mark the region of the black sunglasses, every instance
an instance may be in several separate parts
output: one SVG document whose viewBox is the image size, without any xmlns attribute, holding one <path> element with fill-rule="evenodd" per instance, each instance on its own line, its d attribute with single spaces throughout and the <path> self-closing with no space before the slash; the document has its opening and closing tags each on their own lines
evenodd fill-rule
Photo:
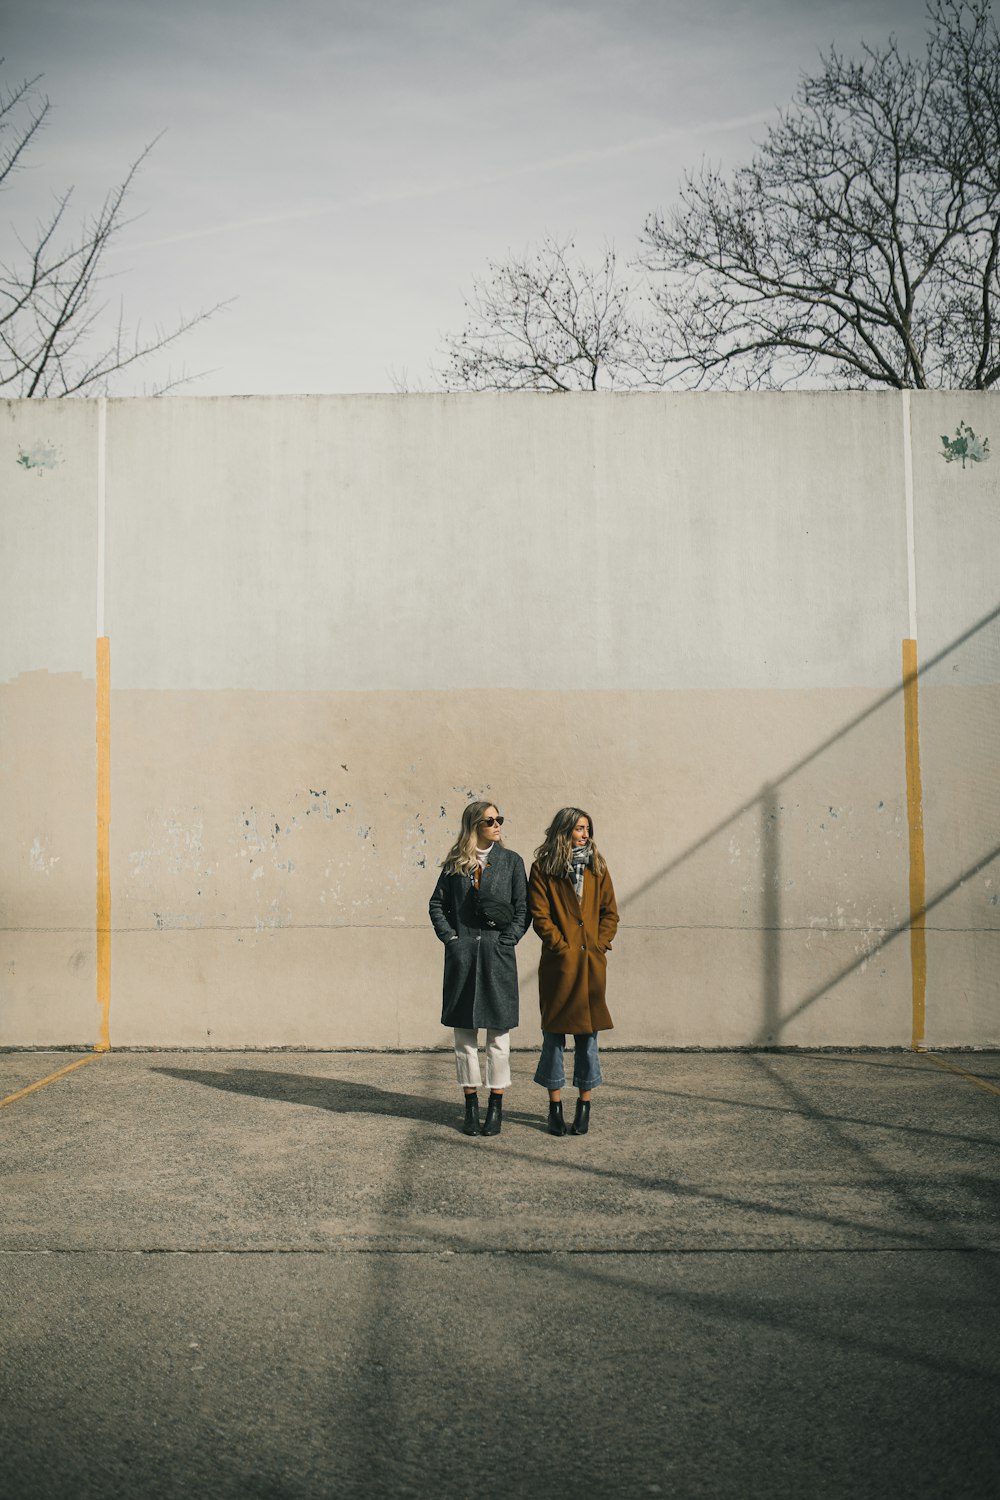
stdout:
<svg viewBox="0 0 1000 1500">
<path fill-rule="evenodd" d="M 479 826 L 491 827 L 495 825 L 502 826 L 504 822 L 504 818 L 501 814 L 495 817 L 488 817 L 481 820 Z"/>
</svg>

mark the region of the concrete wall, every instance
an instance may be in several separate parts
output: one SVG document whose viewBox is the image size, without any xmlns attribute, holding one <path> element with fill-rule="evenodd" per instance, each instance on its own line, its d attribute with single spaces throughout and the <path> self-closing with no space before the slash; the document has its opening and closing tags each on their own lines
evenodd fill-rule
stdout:
<svg viewBox="0 0 1000 1500">
<path fill-rule="evenodd" d="M 1000 447 L 1000 396 L 912 395 L 912 536 L 908 538 L 906 413 L 898 394 L 409 396 L 6 403 L 0 406 L 0 509 L 5 579 L 0 660 L 3 939 L 0 1044 L 93 1044 L 100 1030 L 95 975 L 95 638 L 108 635 L 111 655 L 111 1045 L 438 1046 L 440 950 L 426 920 L 426 900 L 466 799 L 485 793 L 505 811 L 507 842 L 529 859 L 553 810 L 569 801 L 590 807 L 619 892 L 624 925 L 610 963 L 611 1045 L 907 1045 L 911 1039 L 910 844 L 903 723 L 902 642 L 916 631 L 927 877 L 927 1042 L 997 1045 L 1000 930 L 996 749 L 1000 719 L 1000 462 L 945 463 L 941 438 L 965 422 Z M 536 1043 L 536 939 L 522 943 L 522 1046 Z"/>
</svg>

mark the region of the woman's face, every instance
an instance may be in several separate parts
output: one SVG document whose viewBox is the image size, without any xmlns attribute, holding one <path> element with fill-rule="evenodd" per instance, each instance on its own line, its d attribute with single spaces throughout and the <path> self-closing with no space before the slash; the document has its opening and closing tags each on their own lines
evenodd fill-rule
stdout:
<svg viewBox="0 0 1000 1500">
<path fill-rule="evenodd" d="M 585 815 L 581 815 L 574 827 L 571 834 L 571 843 L 573 847 L 581 847 L 589 841 L 591 836 L 590 824 L 588 819 Z"/>
<path fill-rule="evenodd" d="M 484 812 L 477 826 L 477 840 L 479 848 L 484 848 L 501 839 L 502 831 L 501 827 L 495 820 L 491 827 L 483 820 L 490 818 L 496 820 L 499 815 L 497 809 L 493 806 L 489 806 Z"/>
</svg>

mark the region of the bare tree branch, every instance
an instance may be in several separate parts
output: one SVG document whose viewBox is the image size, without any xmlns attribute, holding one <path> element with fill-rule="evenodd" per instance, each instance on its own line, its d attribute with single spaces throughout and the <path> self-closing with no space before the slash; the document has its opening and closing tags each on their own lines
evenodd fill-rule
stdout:
<svg viewBox="0 0 1000 1500">
<path fill-rule="evenodd" d="M 121 309 L 111 334 L 106 329 L 107 303 L 101 297 L 107 274 L 102 268 L 108 247 L 133 220 L 126 213 L 127 199 L 155 141 L 143 149 L 97 211 L 86 216 L 75 232 L 63 235 L 72 200 L 72 188 L 56 197 L 50 214 L 29 238 L 15 233 L 14 257 L 0 262 L 0 393 L 17 397 L 58 397 L 106 392 L 114 376 L 169 347 L 224 306 L 219 304 L 144 335 L 139 324 L 130 332 Z M 0 190 L 10 191 L 11 181 L 51 110 L 48 99 L 35 100 L 36 77 L 0 94 Z M 162 392 L 195 377 L 181 375 L 158 387 Z"/>
<path fill-rule="evenodd" d="M 33 108 L 29 108 L 27 120 L 18 124 L 16 115 L 20 104 L 31 98 L 34 88 L 40 80 L 39 75 L 9 90 L 0 90 L 0 188 L 15 170 L 49 113 L 50 105 L 47 98 L 43 99 Z M 8 140 L 9 132 L 13 132 L 13 140 Z M 5 60 L 0 56 L 0 67 Z"/>
<path fill-rule="evenodd" d="M 546 236 L 536 249 L 489 264 L 486 275 L 475 281 L 472 295 L 466 299 L 467 321 L 461 334 L 447 337 L 444 348 L 448 363 L 440 378 L 447 390 L 528 390 L 554 392 L 623 388 L 642 383 L 631 287 L 619 275 L 614 249 L 607 249 L 598 268 L 571 258 L 573 244 Z"/>
<path fill-rule="evenodd" d="M 927 54 L 917 61 L 903 56 L 893 38 L 883 47 L 864 46 L 857 61 L 830 50 L 817 77 L 806 77 L 749 165 L 727 180 L 707 166 L 686 176 L 677 208 L 647 220 L 640 265 L 656 276 L 654 334 L 646 343 L 650 381 L 695 386 L 775 386 L 806 378 L 856 386 L 989 388 L 1000 379 L 997 333 L 1000 292 L 1000 40 L 989 0 L 930 0 Z"/>
</svg>

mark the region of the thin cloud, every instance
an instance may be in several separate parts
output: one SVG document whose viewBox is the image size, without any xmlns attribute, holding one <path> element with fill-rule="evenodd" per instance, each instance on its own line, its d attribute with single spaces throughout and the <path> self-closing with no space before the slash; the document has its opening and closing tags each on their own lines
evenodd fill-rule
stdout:
<svg viewBox="0 0 1000 1500">
<path fill-rule="evenodd" d="M 401 202 L 417 201 L 494 186 L 520 178 L 622 157 L 705 134 L 717 135 L 739 130 L 748 130 L 772 120 L 775 111 L 767 110 L 721 120 L 675 126 L 653 134 L 603 146 L 589 148 L 529 162 L 523 162 L 497 172 L 472 178 L 465 176 L 445 181 L 367 192 L 320 204 L 215 224 L 118 248 L 129 253 L 239 232 L 320 218 L 351 210 Z"/>
</svg>

